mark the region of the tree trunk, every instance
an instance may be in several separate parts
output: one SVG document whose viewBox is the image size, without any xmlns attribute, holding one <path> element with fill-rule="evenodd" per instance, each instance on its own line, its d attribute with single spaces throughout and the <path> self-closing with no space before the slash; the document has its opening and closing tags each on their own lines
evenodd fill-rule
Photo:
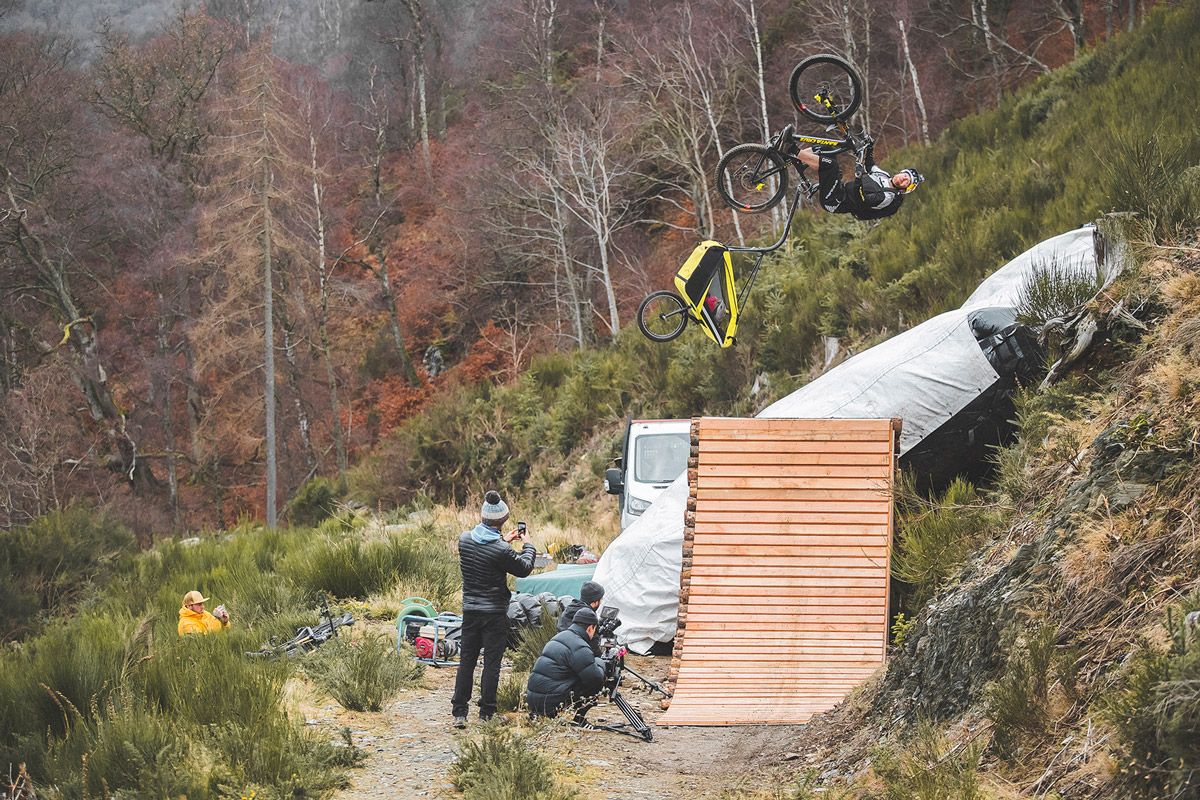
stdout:
<svg viewBox="0 0 1200 800">
<path fill-rule="evenodd" d="M 568 299 L 571 311 L 571 319 L 575 334 L 577 348 L 581 350 L 586 347 L 590 339 L 586 332 L 590 327 L 590 316 L 586 317 L 588 327 L 585 328 L 585 313 L 580 298 L 578 281 L 571 255 L 568 248 L 565 235 L 566 221 L 566 212 L 563 206 L 564 202 L 558 189 L 554 189 L 553 194 L 556 219 L 556 230 L 555 241 L 559 257 L 564 267 L 564 277 L 567 285 Z"/>
<path fill-rule="evenodd" d="M 124 413 L 119 409 L 107 382 L 108 375 L 99 354 L 99 345 L 93 320 L 80 310 L 71 290 L 65 265 L 53 259 L 42 239 L 25 225 L 25 211 L 8 186 L 6 190 L 11 219 L 15 224 L 14 243 L 25 260 L 37 271 L 42 288 L 52 298 L 61 318 L 65 320 L 63 344 L 68 344 L 75 356 L 73 379 L 85 398 L 92 420 L 102 422 L 113 449 L 111 464 L 117 467 L 136 495 L 148 494 L 159 486 L 149 466 L 139 461 L 137 445 L 128 432 Z"/>
<path fill-rule="evenodd" d="M 767 106 L 761 36 L 757 20 L 757 14 L 754 0 L 745 0 L 743 11 L 746 15 L 749 26 L 751 42 L 753 47 L 756 61 L 756 76 L 759 95 L 760 117 L 763 142 L 770 141 L 770 127 Z M 782 210 L 778 204 L 771 209 L 772 226 L 777 229 L 782 223 Z M 770 180 L 770 188 L 773 193 L 775 185 L 775 180 L 772 176 Z"/>
<path fill-rule="evenodd" d="M 922 137 L 922 143 L 926 146 L 930 145 L 928 120 L 926 109 L 921 90 L 915 64 L 912 60 L 907 33 L 904 21 L 900 19 L 898 23 L 905 60 L 912 82 L 918 111 Z"/>
<path fill-rule="evenodd" d="M 600 84 L 602 73 L 602 63 L 604 31 L 606 19 L 606 15 L 601 7 L 600 0 L 593 0 L 593 4 L 596 9 L 598 17 L 596 47 L 595 82 Z"/>
<path fill-rule="evenodd" d="M 275 528 L 277 521 L 277 477 L 275 415 L 275 375 L 273 330 L 274 326 L 273 268 L 272 261 L 272 223 L 270 202 L 271 172 L 270 162 L 266 155 L 269 149 L 266 139 L 267 122 L 264 96 L 261 100 L 263 133 L 260 197 L 263 226 L 261 237 L 263 263 L 264 301 L 264 390 L 266 469 L 266 524 L 269 529 Z"/>
<path fill-rule="evenodd" d="M 420 125 L 420 136 L 423 161 L 427 174 L 431 174 L 432 170 L 430 147 L 429 120 L 427 103 L 426 82 L 427 75 L 426 48 L 423 11 L 420 0 L 404 0 L 413 24 L 415 49 L 414 67 L 416 72 L 416 85 L 418 98 Z"/>
<path fill-rule="evenodd" d="M 617 304 L 610 270 L 608 241 L 606 237 L 598 238 L 601 266 L 601 274 L 604 285 L 605 293 L 609 311 L 609 324 L 611 332 L 611 338 L 615 340 L 620 328 Z"/>
<path fill-rule="evenodd" d="M 335 450 L 339 478 L 343 477 L 348 467 L 345 439 L 341 422 L 336 371 L 333 365 L 328 328 L 329 306 L 329 275 L 326 254 L 325 226 L 323 212 L 323 193 L 318 166 L 316 137 L 309 131 L 312 183 L 315 215 L 316 249 L 319 300 L 317 320 L 320 351 L 325 369 L 331 409 L 331 429 Z M 378 178 L 375 172 L 375 191 L 378 200 Z"/>
<path fill-rule="evenodd" d="M 157 359 L 158 363 L 155 378 L 158 388 L 158 400 L 166 454 L 169 500 L 171 509 L 173 530 L 178 531 L 180 527 L 180 520 L 178 498 L 178 488 L 172 395 L 172 379 L 170 368 L 172 349 L 169 342 L 168 322 L 172 316 L 168 311 L 163 295 L 161 291 L 157 292 L 158 307 L 156 337 Z"/>
<path fill-rule="evenodd" d="M 390 331 L 401 362 L 401 372 L 409 385 L 415 387 L 419 385 L 419 380 L 405 346 L 403 335 L 400 326 L 395 296 L 392 289 L 386 256 L 380 248 L 376 253 L 378 264 L 377 274 L 380 280 L 383 298 L 388 314 Z"/>
<path fill-rule="evenodd" d="M 1085 44 L 1086 32 L 1084 25 L 1084 13 L 1083 0 L 1056 0 L 1055 5 L 1064 23 L 1071 34 L 1073 46 L 1073 56 L 1077 57 Z"/>
</svg>

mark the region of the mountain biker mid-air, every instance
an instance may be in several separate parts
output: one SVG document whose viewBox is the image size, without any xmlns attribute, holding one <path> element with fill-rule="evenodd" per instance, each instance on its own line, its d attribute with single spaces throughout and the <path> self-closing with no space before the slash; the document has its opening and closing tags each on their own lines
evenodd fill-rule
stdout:
<svg viewBox="0 0 1200 800">
<path fill-rule="evenodd" d="M 868 145 L 864 154 L 864 171 L 850 183 L 843 182 L 837 156 L 819 155 L 809 148 L 798 151 L 795 157 L 805 165 L 817 170 L 819 178 L 819 193 L 822 206 L 831 213 L 850 213 L 858 220 L 877 220 L 896 214 L 903 202 L 904 195 L 914 190 L 925 179 L 916 169 L 908 168 L 891 175 L 874 163 L 872 146 Z"/>
</svg>

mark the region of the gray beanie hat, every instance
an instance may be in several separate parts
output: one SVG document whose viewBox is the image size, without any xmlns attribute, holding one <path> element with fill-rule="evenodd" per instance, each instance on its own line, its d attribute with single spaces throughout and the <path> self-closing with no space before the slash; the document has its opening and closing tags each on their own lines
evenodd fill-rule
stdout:
<svg viewBox="0 0 1200 800">
<path fill-rule="evenodd" d="M 498 492 L 491 490 L 484 495 L 484 502 L 481 508 L 481 520 L 485 523 L 503 523 L 510 515 L 509 508 L 501 498 Z"/>
<path fill-rule="evenodd" d="M 604 595 L 604 587 L 600 584 L 594 581 L 588 581 L 582 584 L 580 591 L 580 599 L 583 603 L 588 604 L 602 599 Z"/>
<path fill-rule="evenodd" d="M 585 628 L 592 625 L 598 625 L 598 618 L 594 611 L 588 607 L 584 607 L 576 612 L 572 620 L 572 624 L 577 625 L 581 625 Z"/>
</svg>

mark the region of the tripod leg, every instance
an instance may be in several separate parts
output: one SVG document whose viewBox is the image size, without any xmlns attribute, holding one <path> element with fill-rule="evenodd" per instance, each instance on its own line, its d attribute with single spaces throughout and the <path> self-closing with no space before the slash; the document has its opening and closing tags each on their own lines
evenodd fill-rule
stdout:
<svg viewBox="0 0 1200 800">
<path fill-rule="evenodd" d="M 611 698 L 624 715 L 634 729 L 646 742 L 652 741 L 652 731 L 640 714 L 619 692 L 614 691 Z"/>
</svg>

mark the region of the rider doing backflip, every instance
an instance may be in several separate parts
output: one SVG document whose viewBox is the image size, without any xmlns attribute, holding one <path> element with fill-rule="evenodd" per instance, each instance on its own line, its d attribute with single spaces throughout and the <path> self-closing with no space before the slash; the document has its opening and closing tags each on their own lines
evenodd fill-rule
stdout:
<svg viewBox="0 0 1200 800">
<path fill-rule="evenodd" d="M 873 159 L 873 146 L 869 144 L 864 153 L 864 172 L 849 183 L 843 182 L 839 164 L 835 156 L 819 155 L 810 147 L 796 152 L 796 157 L 806 166 L 818 170 L 820 201 L 825 210 L 834 213 L 850 213 L 858 220 L 876 220 L 891 216 L 899 210 L 906 194 L 914 190 L 925 178 L 914 169 L 909 168 L 892 175 L 876 165 Z"/>
</svg>

